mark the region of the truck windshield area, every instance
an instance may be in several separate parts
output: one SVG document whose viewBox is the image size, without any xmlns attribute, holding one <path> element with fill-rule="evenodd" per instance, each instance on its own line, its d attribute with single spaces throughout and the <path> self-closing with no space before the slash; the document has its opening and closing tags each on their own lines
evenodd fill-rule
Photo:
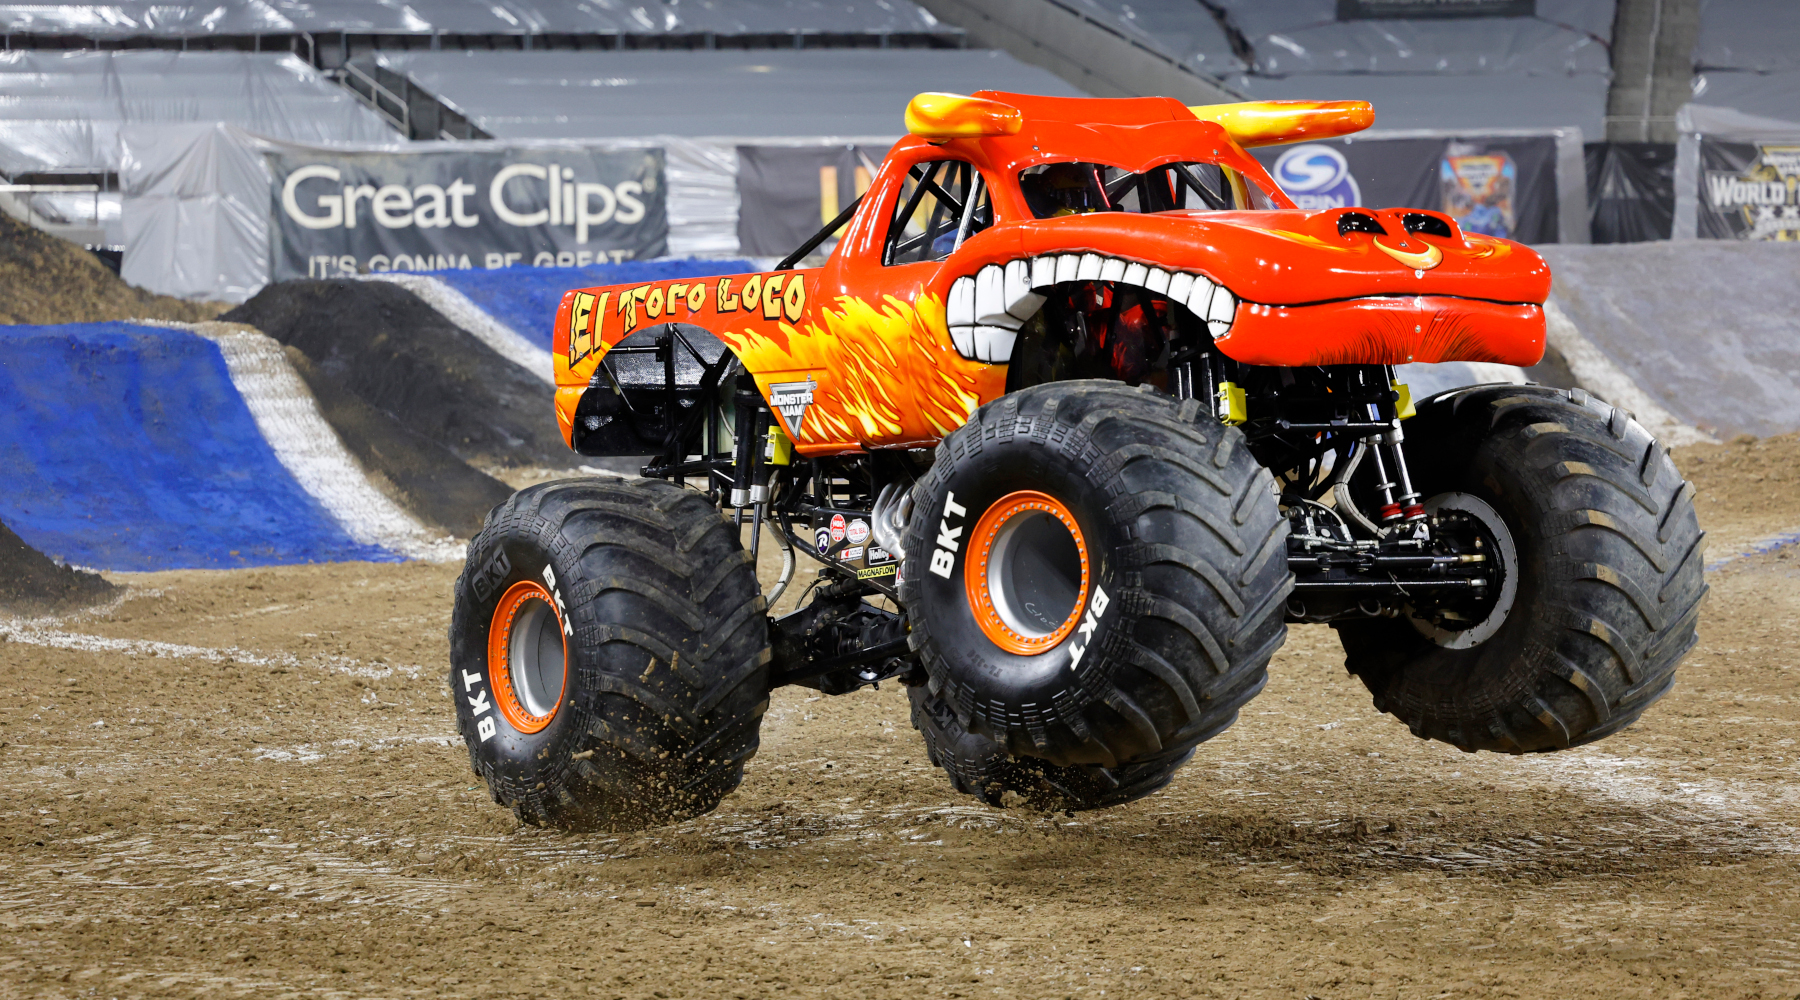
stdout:
<svg viewBox="0 0 1800 1000">
<path fill-rule="evenodd" d="M 1073 161 L 1041 164 L 1028 168 L 1020 173 L 1021 190 L 1034 215 L 1040 219 L 1096 212 L 1121 212 L 1148 213 L 1183 209 L 1222 210 L 1234 208 L 1232 188 L 1223 169 L 1213 163 L 1177 162 L 1163 164 L 1138 174 L 1101 163 Z"/>
</svg>

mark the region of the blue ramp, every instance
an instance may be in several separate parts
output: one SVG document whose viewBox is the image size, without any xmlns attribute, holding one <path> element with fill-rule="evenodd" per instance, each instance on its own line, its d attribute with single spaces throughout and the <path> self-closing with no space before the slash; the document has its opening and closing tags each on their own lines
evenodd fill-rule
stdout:
<svg viewBox="0 0 1800 1000">
<path fill-rule="evenodd" d="M 355 542 L 326 510 L 296 483 L 261 435 L 215 343 L 190 332 L 117 323 L 0 327 L 0 518 L 30 545 L 73 564 L 119 570 L 240 567 L 290 563 L 398 559 L 384 549 Z"/>
<path fill-rule="evenodd" d="M 570 289 L 595 286 L 738 274 L 762 269 L 755 262 L 739 259 L 673 259 L 667 260 L 634 261 L 577 268 L 543 268 L 519 266 L 492 270 L 478 269 L 447 270 L 424 273 L 456 289 L 493 318 L 549 351 L 552 345 L 552 326 L 563 294 Z"/>
</svg>

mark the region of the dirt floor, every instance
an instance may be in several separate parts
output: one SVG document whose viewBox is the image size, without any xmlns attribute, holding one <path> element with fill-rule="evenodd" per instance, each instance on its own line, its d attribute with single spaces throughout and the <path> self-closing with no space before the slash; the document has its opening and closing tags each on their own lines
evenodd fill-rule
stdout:
<svg viewBox="0 0 1800 1000">
<path fill-rule="evenodd" d="M 1800 987 L 1800 581 L 1792 548 L 1733 562 L 1714 573 L 1701 638 L 1674 692 L 1631 729 L 1593 748 L 1526 758 L 1468 754 L 1417 739 L 1370 707 L 1325 628 L 1295 628 L 1264 693 L 1163 792 L 1129 807 L 1074 816 L 994 811 L 957 796 L 925 761 L 898 688 L 825 699 L 795 688 L 778 691 L 743 786 L 714 813 L 690 824 L 625 836 L 576 836 L 519 827 L 473 783 L 442 679 L 453 567 L 375 564 L 114 576 L 128 593 L 94 612 L 0 624 L 0 929 L 0 995 L 28 997 L 1101 997 L 1795 997 Z M 1794 440 L 1681 453 L 1702 486 L 1703 520 L 1718 537 L 1753 539 L 1800 527 Z"/>
</svg>

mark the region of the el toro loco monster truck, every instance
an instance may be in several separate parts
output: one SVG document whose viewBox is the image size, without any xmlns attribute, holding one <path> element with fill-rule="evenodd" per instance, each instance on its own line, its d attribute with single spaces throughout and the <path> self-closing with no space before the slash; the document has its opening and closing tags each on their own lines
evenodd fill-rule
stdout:
<svg viewBox="0 0 1800 1000">
<path fill-rule="evenodd" d="M 653 455 L 640 480 L 565 480 L 525 489 L 490 514 L 456 589 L 450 680 L 471 759 L 497 799 L 529 822 L 589 828 L 645 825 L 705 813 L 738 784 L 773 687 L 795 683 L 836 695 L 894 677 L 909 688 L 914 723 L 956 788 L 989 801 L 1089 809 L 1156 791 L 1261 688 L 1289 622 L 1330 623 L 1375 703 L 1419 734 L 1469 751 L 1538 752 L 1588 743 L 1625 727 L 1670 687 L 1706 589 L 1691 493 L 1662 448 L 1629 415 L 1582 392 L 1505 384 L 1458 389 L 1414 404 L 1392 365 L 1461 360 L 1533 365 L 1542 354 L 1549 269 L 1535 252 L 1424 210 L 1297 210 L 1244 147 L 1347 134 L 1373 121 L 1367 103 L 1272 102 L 1189 109 L 1170 99 L 1064 99 L 989 93 L 919 96 L 906 109 L 907 130 L 858 202 L 770 273 L 570 291 L 555 320 L 556 414 L 573 450 L 585 455 Z M 802 556 L 820 566 L 796 612 L 768 617 Z M 765 596 L 752 566 L 765 527 L 784 556 L 780 580 Z M 841 237 L 822 268 L 792 267 L 834 234 Z"/>
</svg>

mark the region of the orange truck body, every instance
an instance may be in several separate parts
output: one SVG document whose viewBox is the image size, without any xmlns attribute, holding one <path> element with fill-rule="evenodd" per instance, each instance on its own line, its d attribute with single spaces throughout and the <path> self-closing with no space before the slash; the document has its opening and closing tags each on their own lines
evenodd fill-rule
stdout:
<svg viewBox="0 0 1800 1000">
<path fill-rule="evenodd" d="M 967 99 L 971 125 L 959 127 L 954 106 L 938 115 L 951 123 L 935 136 L 908 117 L 913 133 L 894 146 L 824 267 L 571 290 L 561 300 L 554 337 L 557 416 L 567 441 L 577 405 L 607 351 L 627 336 L 668 323 L 703 327 L 725 342 L 768 399 L 778 386 L 807 385 L 812 400 L 799 427 L 780 416 L 797 452 L 808 457 L 934 445 L 985 403 L 1005 393 L 1007 363 L 971 357 L 968 332 L 951 330 L 951 301 L 957 280 L 1122 280 L 1162 292 L 1205 278 L 1235 296 L 1235 313 L 1214 346 L 1240 364 L 1280 366 L 1465 361 L 1531 365 L 1542 359 L 1550 269 L 1537 253 L 1512 241 L 1464 232 L 1442 215 L 1449 237 L 1406 231 L 1400 209 L 1298 210 L 1244 146 L 1351 132 L 1373 118 L 1326 105 L 1281 102 L 1191 110 L 1171 98 L 1075 99 L 983 92 Z M 1104 163 L 1137 173 L 1171 161 L 1217 163 L 1236 184 L 1254 186 L 1269 209 L 1103 213 L 1036 219 L 1019 189 L 1019 172 L 1038 164 L 1073 160 Z M 978 169 L 991 195 L 995 224 L 967 238 L 946 260 L 884 265 L 883 242 L 908 170 L 922 161 L 964 159 Z M 1377 216 L 1391 235 L 1340 231 L 1337 218 L 1348 210 Z"/>
</svg>

